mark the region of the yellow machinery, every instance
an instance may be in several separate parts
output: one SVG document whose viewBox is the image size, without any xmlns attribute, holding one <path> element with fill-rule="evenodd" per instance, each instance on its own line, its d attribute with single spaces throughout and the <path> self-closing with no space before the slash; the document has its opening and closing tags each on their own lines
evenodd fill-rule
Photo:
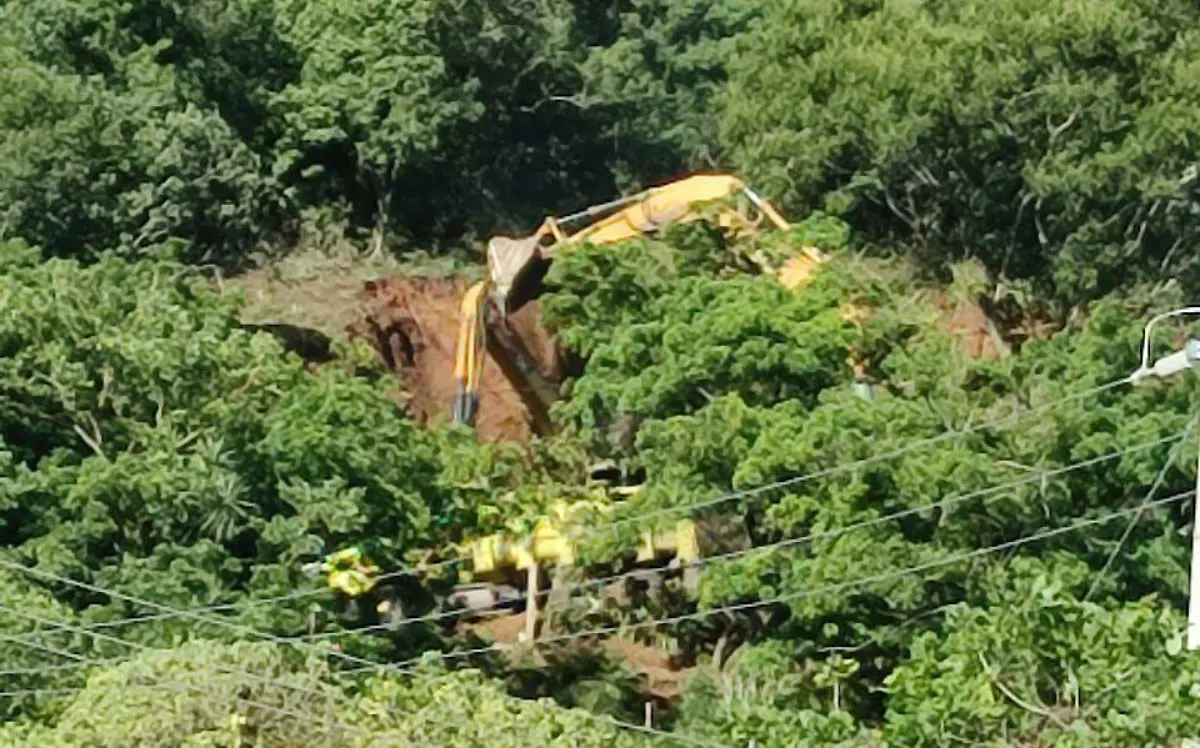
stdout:
<svg viewBox="0 0 1200 748">
<path fill-rule="evenodd" d="M 568 594 L 561 586 L 561 572 L 576 563 L 576 542 L 591 520 L 612 513 L 613 503 L 582 501 L 573 503 L 556 502 L 546 515 L 537 521 L 531 533 L 521 538 L 509 533 L 496 533 L 471 540 L 455 548 L 470 564 L 464 583 L 457 585 L 446 602 L 448 607 L 463 609 L 466 614 L 498 612 L 507 601 L 525 604 L 528 633 L 532 635 L 541 587 L 538 570 L 557 570 L 550 590 Z M 689 569 L 701 556 L 701 539 L 694 522 L 688 518 L 663 531 L 643 532 L 635 549 L 631 549 L 637 567 L 652 567 L 667 561 L 673 566 Z M 325 572 L 328 586 L 354 599 L 375 588 L 380 570 L 363 557 L 359 549 L 355 547 L 333 553 L 322 562 L 307 565 L 310 573 Z M 391 601 L 385 599 L 378 608 L 381 614 L 393 614 Z"/>
<path fill-rule="evenodd" d="M 510 571 L 526 571 L 536 564 L 549 567 L 570 566 L 575 562 L 577 528 L 581 526 L 580 517 L 587 510 L 607 515 L 613 506 L 591 502 L 580 502 L 573 504 L 558 502 L 550 508 L 548 516 L 539 519 L 529 537 L 518 539 L 507 534 L 497 533 L 471 541 L 463 549 L 472 559 L 472 574 L 479 579 L 497 575 L 507 576 Z M 669 532 L 644 532 L 637 548 L 637 561 L 642 564 L 664 556 L 676 557 L 683 563 L 690 563 L 699 558 L 699 547 L 695 525 L 691 520 L 682 520 Z"/>
<path fill-rule="evenodd" d="M 489 351 L 527 406 L 536 432 L 544 434 L 550 430 L 549 407 L 557 397 L 557 386 L 540 375 L 520 340 L 505 325 L 506 316 L 540 294 L 542 277 L 557 251 L 579 244 L 610 245 L 656 231 L 668 224 L 695 221 L 705 216 L 699 207 L 732 197 L 738 205 L 717 212 L 717 224 L 734 236 L 754 235 L 764 220 L 779 230 L 789 228 L 788 222 L 769 204 L 737 178 L 729 175 L 696 175 L 560 218 L 549 217 L 533 235 L 522 239 L 494 237 L 487 246 L 488 278 L 467 290 L 462 303 L 455 373 L 457 387 L 451 415 L 455 423 L 473 425 L 478 408 L 478 395 L 485 350 Z M 796 287 L 806 282 L 826 257 L 814 248 L 805 248 L 800 256 L 791 258 L 783 267 L 773 271 L 785 287 Z M 584 223 L 583 228 L 569 234 L 567 227 Z"/>
<path fill-rule="evenodd" d="M 360 547 L 354 546 L 332 553 L 322 561 L 306 565 L 305 572 L 314 575 L 324 573 L 329 588 L 341 591 L 349 597 L 358 597 L 374 588 L 380 569 L 364 557 Z"/>
</svg>

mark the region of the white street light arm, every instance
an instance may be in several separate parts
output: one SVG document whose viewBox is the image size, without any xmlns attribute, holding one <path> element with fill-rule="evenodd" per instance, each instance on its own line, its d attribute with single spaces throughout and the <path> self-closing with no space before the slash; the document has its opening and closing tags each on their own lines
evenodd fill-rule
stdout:
<svg viewBox="0 0 1200 748">
<path fill-rule="evenodd" d="M 1159 314 L 1148 321 L 1143 332 L 1140 368 L 1130 375 L 1130 382 L 1135 383 L 1151 376 L 1160 378 L 1172 375 L 1193 367 L 1200 365 L 1200 341 L 1193 339 L 1188 342 L 1183 349 L 1157 360 L 1152 366 L 1150 362 L 1153 327 L 1163 320 L 1188 315 L 1200 315 L 1200 306 L 1189 306 Z"/>
</svg>

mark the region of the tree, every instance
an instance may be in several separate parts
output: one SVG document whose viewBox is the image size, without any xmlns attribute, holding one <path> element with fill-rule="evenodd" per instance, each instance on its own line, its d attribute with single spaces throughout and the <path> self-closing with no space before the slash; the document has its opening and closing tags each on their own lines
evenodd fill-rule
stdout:
<svg viewBox="0 0 1200 748">
<path fill-rule="evenodd" d="M 4 526 L 0 542 L 18 558 L 50 571 L 180 608 L 292 593 L 313 586 L 301 573 L 303 563 L 347 544 L 378 538 L 376 564 L 401 564 L 406 554 L 437 549 L 469 528 L 474 515 L 465 511 L 475 478 L 461 464 L 447 470 L 439 458 L 470 455 L 461 434 L 433 435 L 418 429 L 388 397 L 386 383 L 356 376 L 344 366 L 329 366 L 314 374 L 267 333 L 246 331 L 237 321 L 238 303 L 175 262 L 129 262 L 109 257 L 87 267 L 65 260 L 43 261 L 22 245 L 9 244 L 0 276 L 0 349 L 0 434 L 12 459 L 0 464 Z M 287 633 L 311 626 L 309 603 L 301 598 L 288 606 L 248 610 L 249 621 Z M 146 612 L 104 597 L 62 589 L 61 598 L 98 621 Z M 150 643 L 187 631 L 192 622 L 166 620 L 129 634 Z M 481 479 L 507 457 L 472 461 Z"/>
<path fill-rule="evenodd" d="M 0 121 L 0 202 L 5 205 L 4 237 L 21 237 L 44 248 L 52 255 L 95 259 L 103 250 L 116 249 L 125 256 L 142 257 L 167 240 L 180 239 L 184 244 L 183 258 L 200 262 L 241 256 L 277 224 L 282 205 L 258 158 L 212 109 L 188 103 L 178 95 L 175 71 L 154 61 L 157 49 L 144 47 L 119 61 L 118 74 L 128 82 L 124 90 L 115 90 L 94 79 L 56 72 L 7 48 L 0 48 L 5 61 Z"/>
<path fill-rule="evenodd" d="M 452 81 L 430 31 L 437 3 L 426 0 L 412 0 L 401 4 L 362 0 L 350 4 L 300 0 L 286 4 L 280 18 L 283 36 L 298 50 L 302 60 L 299 81 L 281 91 L 276 102 L 286 127 L 277 170 L 302 176 L 305 171 L 332 172 L 329 176 L 349 181 L 347 187 L 373 203 L 366 209 L 375 222 L 375 252 L 382 252 L 395 202 L 407 200 L 445 144 L 446 130 L 460 119 L 477 120 L 483 113 L 473 99 L 474 83 Z"/>
<path fill-rule="evenodd" d="M 608 159 L 619 183 L 627 186 L 653 184 L 677 177 L 683 168 L 711 168 L 720 161 L 718 100 L 726 82 L 728 65 L 735 59 L 737 45 L 761 15 L 761 6 L 739 0 L 667 2 L 660 0 L 633 0 L 617 4 L 605 27 L 609 34 L 599 34 L 581 65 L 582 91 L 566 99 L 565 104 L 596 111 L 593 117 L 605 125 L 604 137 L 613 143 Z"/>
<path fill-rule="evenodd" d="M 500 687 L 472 672 L 445 672 L 423 667 L 409 679 L 392 676 L 374 678 L 356 688 L 343 688 L 332 671 L 317 659 L 298 661 L 274 645 L 265 643 L 222 644 L 198 639 L 176 649 L 142 653 L 93 677 L 77 695 L 66 698 L 61 714 L 52 726 L 12 722 L 0 728 L 7 744 L 51 746 L 209 746 L 333 746 L 337 748 L 421 745 L 449 748 L 517 747 L 536 740 L 537 745 L 629 748 L 666 744 L 652 737 L 627 732 L 578 710 L 566 710 L 545 702 L 525 702 L 505 695 Z"/>
<path fill-rule="evenodd" d="M 990 608 L 958 607 L 948 614 L 944 633 L 926 633 L 913 638 L 910 658 L 888 678 L 889 706 L 885 736 L 890 740 L 913 745 L 940 745 L 949 740 L 1053 743 L 1063 746 L 1109 744 L 1167 744 L 1192 736 L 1196 719 L 1194 699 L 1194 655 L 1179 652 L 1185 622 L 1180 614 L 1152 600 L 1112 607 L 1080 602 L 1068 588 L 1086 588 L 1086 569 L 1060 565 L 1044 567 L 1027 560 L 1018 560 L 1016 578 L 992 591 Z"/>
<path fill-rule="evenodd" d="M 1002 3 L 775 3 L 766 14 L 731 65 L 722 136 L 727 159 L 793 209 L 826 208 L 848 219 L 866 239 L 900 251 L 912 251 L 940 266 L 973 256 L 983 260 L 995 279 L 1025 280 L 1067 308 L 1137 282 L 1177 278 L 1189 288 L 1195 283 L 1196 264 L 1179 250 L 1193 240 L 1185 216 L 1195 203 L 1187 134 L 1195 117 L 1190 70 L 1197 50 L 1194 35 L 1175 33 L 1193 21 L 1195 9 L 1186 4 L 1118 0 L 1080 5 L 1015 1 Z"/>
</svg>

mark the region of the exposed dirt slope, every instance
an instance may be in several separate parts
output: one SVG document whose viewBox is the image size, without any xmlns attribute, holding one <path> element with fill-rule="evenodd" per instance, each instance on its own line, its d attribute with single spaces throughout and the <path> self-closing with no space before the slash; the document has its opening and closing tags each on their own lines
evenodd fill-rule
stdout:
<svg viewBox="0 0 1200 748">
<path fill-rule="evenodd" d="M 242 322 L 253 325 L 284 325 L 316 331 L 331 339 L 344 337 L 348 326 L 360 320 L 363 314 L 360 298 L 366 282 L 400 271 L 397 263 L 389 261 L 372 261 L 355 258 L 327 258 L 311 253 L 299 253 L 267 268 L 249 272 L 222 282 L 224 288 L 240 288 L 245 292 L 246 304 Z"/>
<path fill-rule="evenodd" d="M 459 305 L 468 282 L 452 276 L 449 267 L 405 268 L 386 262 L 324 260 L 301 257 L 283 265 L 227 281 L 222 285 L 243 287 L 248 303 L 243 322 L 277 334 L 293 349 L 313 361 L 327 358 L 329 341 L 348 335 L 368 340 L 399 379 L 396 397 L 416 420 L 425 423 L 447 420 L 455 391 L 453 371 L 460 316 Z M 528 410 L 491 357 L 486 358 L 476 432 L 484 440 L 528 441 L 531 435 Z M 989 359 L 1007 354 L 1006 347 L 980 307 L 938 292 L 924 299 L 938 311 L 936 324 L 963 340 L 968 355 Z M 564 370 L 576 366 L 563 360 L 550 332 L 540 323 L 540 305 L 533 300 L 513 316 L 508 323 L 536 361 L 542 375 L 553 381 L 562 381 Z"/>
<path fill-rule="evenodd" d="M 420 423 L 447 419 L 456 388 L 453 375 L 460 320 L 460 302 L 467 283 L 457 279 L 419 278 L 396 275 L 368 283 L 358 302 L 364 316 L 349 328 L 351 335 L 370 341 L 402 382 L 406 408 Z M 476 429 L 481 439 L 492 441 L 501 440 L 528 441 L 530 433 L 526 408 L 495 362 L 489 356 L 485 361 Z M 544 374 L 553 375 L 560 369 L 552 337 L 540 323 L 540 307 L 533 301 L 512 316 L 510 324 L 528 348 Z"/>
</svg>

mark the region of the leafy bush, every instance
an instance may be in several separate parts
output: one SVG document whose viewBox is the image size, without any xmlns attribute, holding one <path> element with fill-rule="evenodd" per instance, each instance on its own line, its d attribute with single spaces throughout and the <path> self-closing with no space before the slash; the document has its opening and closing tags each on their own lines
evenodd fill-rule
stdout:
<svg viewBox="0 0 1200 748">
<path fill-rule="evenodd" d="M 276 223 L 282 212 L 281 195 L 264 170 L 262 161 L 211 107 L 193 105 L 177 93 L 180 84 L 172 68 L 154 62 L 155 49 L 144 48 L 120 61 L 120 75 L 128 82 L 125 88 L 106 87 L 96 79 L 60 73 L 0 46 L 0 58 L 4 59 L 0 96 L 0 200 L 5 210 L 5 232 L 46 248 L 50 254 L 95 259 L 99 251 L 116 248 L 127 257 L 146 257 L 167 239 L 181 239 L 187 246 L 181 257 L 192 262 L 225 261 L 254 249 Z"/>
</svg>

